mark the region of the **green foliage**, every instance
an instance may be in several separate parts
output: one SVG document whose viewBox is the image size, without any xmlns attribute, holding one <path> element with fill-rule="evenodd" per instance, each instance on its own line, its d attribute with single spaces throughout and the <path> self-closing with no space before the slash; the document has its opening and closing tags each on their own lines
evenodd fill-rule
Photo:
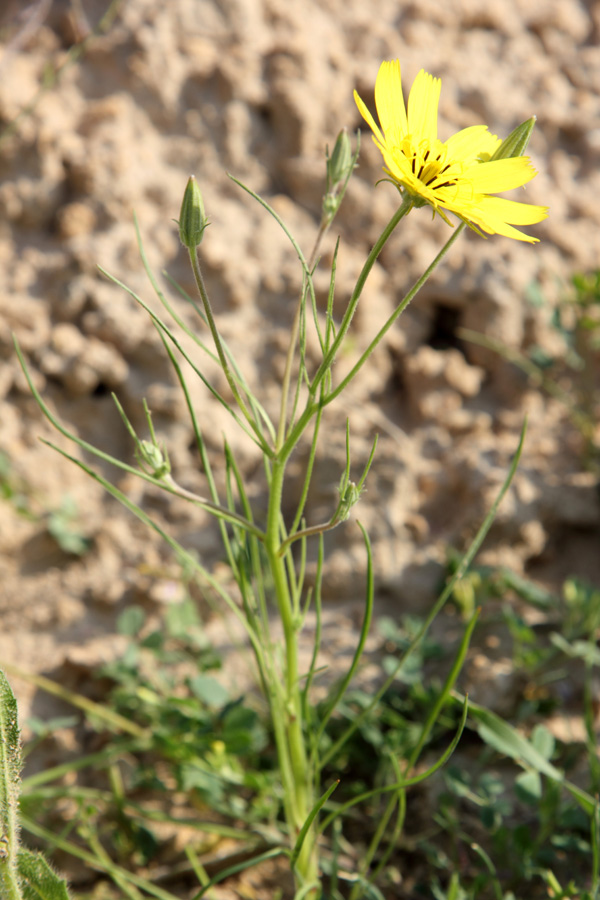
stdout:
<svg viewBox="0 0 600 900">
<path fill-rule="evenodd" d="M 19 783 L 21 765 L 20 740 L 16 699 L 4 674 L 0 669 L 0 895 L 8 900 L 21 900 L 17 863 L 19 840 L 18 813 Z"/>
<path fill-rule="evenodd" d="M 515 696 L 514 725 L 472 702 L 470 709 L 471 726 L 484 744 L 465 764 L 455 764 L 445 772 L 446 791 L 442 795 L 437 820 L 453 843 L 455 855 L 468 855 L 470 875 L 461 877 L 461 887 L 468 897 L 501 896 L 510 885 L 518 896 L 527 884 L 528 896 L 543 896 L 548 889 L 553 896 L 591 898 L 598 887 L 597 795 L 599 782 L 596 733 L 595 671 L 600 661 L 596 643 L 600 627 L 600 590 L 575 578 L 566 579 L 561 592 L 551 592 L 508 570 L 476 566 L 464 580 L 454 598 L 462 614 L 477 604 L 483 607 L 482 620 L 511 655 L 512 671 L 523 687 Z M 586 739 L 560 741 L 543 724 L 547 717 L 568 723 L 575 714 L 585 723 Z M 474 851 L 484 847 L 493 867 Z M 569 709 L 564 708 L 565 687 L 570 695 Z M 513 760 L 519 768 L 509 767 L 506 759 Z"/>
<path fill-rule="evenodd" d="M 79 528 L 77 505 L 74 499 L 69 495 L 65 495 L 58 509 L 53 510 L 47 517 L 47 531 L 65 553 L 77 556 L 81 556 L 88 552 L 91 546 L 91 540 L 82 534 Z"/>
<path fill-rule="evenodd" d="M 570 285 L 562 289 L 558 304 L 552 309 L 551 324 L 564 342 L 564 351 L 550 356 L 543 348 L 533 345 L 529 352 L 532 362 L 544 372 L 543 380 L 569 408 L 573 422 L 579 429 L 584 441 L 583 462 L 586 468 L 600 475 L 600 448 L 597 437 L 597 425 L 600 408 L 600 395 L 597 389 L 594 375 L 596 358 L 600 347 L 600 269 L 590 273 L 579 273 L 573 276 Z M 542 303 L 547 302 L 541 293 L 540 298 Z M 566 383 L 566 389 L 561 387 L 561 383 Z"/>
<path fill-rule="evenodd" d="M 253 818 L 254 811 L 263 809 L 265 795 L 272 786 L 268 772 L 260 773 L 253 767 L 267 744 L 268 736 L 256 710 L 248 705 L 243 697 L 232 698 L 222 683 L 208 673 L 220 669 L 220 659 L 203 639 L 200 620 L 190 599 L 172 607 L 164 622 L 154 629 L 146 630 L 146 618 L 142 608 L 131 606 L 120 617 L 118 629 L 132 640 L 121 658 L 103 667 L 98 675 L 110 678 L 114 685 L 109 694 L 109 702 L 115 711 L 141 726 L 151 737 L 130 777 L 130 790 L 149 789 L 169 792 L 174 788 L 193 793 L 210 808 L 229 817 Z M 158 769 L 157 758 L 168 764 Z"/>
<path fill-rule="evenodd" d="M 35 853 L 21 848 L 18 855 L 18 868 L 23 900 L 69 900 L 69 893 L 65 881 L 58 876 L 51 868 L 41 853 Z"/>
<path fill-rule="evenodd" d="M 19 846 L 18 806 L 19 802 L 21 758 L 20 737 L 16 699 L 4 674 L 0 669 L 0 897 L 4 900 L 70 900 L 65 881 L 56 875 L 40 853 L 34 853 Z"/>
<path fill-rule="evenodd" d="M 485 752 L 478 763 L 472 758 L 467 767 L 450 766 L 444 773 L 445 790 L 440 793 L 436 820 L 450 841 L 450 852 L 456 859 L 465 854 L 470 861 L 463 883 L 469 897 L 498 896 L 498 871 L 503 873 L 501 881 L 504 890 L 510 887 L 519 893 L 529 883 L 530 895 L 541 896 L 540 883 L 546 870 L 553 869 L 558 873 L 578 871 L 582 876 L 577 879 L 578 890 L 582 890 L 591 870 L 590 819 L 581 808 L 574 806 L 556 783 L 539 778 L 538 773 L 531 770 L 516 777 L 507 767 L 498 768 Z M 433 845 L 428 850 L 428 858 L 433 861 L 435 851 Z"/>
<path fill-rule="evenodd" d="M 119 630 L 130 639 L 122 655 L 98 671 L 98 677 L 110 685 L 105 702 L 112 712 L 136 727 L 140 737 L 132 739 L 130 734 L 109 733 L 93 708 L 88 718 L 95 731 L 103 731 L 103 750 L 81 761 L 93 771 L 93 789 L 85 776 L 68 787 L 50 783 L 72 770 L 69 764 L 33 777 L 24 784 L 22 806 L 27 830 L 32 830 L 33 822 L 54 822 L 56 801 L 61 797 L 70 800 L 70 829 L 76 828 L 76 836 L 67 845 L 47 830 L 42 834 L 49 843 L 80 856 L 86 846 L 95 854 L 109 852 L 122 867 L 155 867 L 161 849 L 160 828 L 197 827 L 200 847 L 206 840 L 201 833 L 226 836 L 252 848 L 258 843 L 253 826 L 276 821 L 280 810 L 278 781 L 267 729 L 256 709 L 247 704 L 244 697 L 233 697 L 213 675 L 220 669 L 220 660 L 207 642 L 194 604 L 189 598 L 168 608 L 163 621 L 150 620 L 139 606 L 128 607 L 119 618 Z M 181 798 L 185 794 L 186 804 L 182 815 Z M 107 716 L 106 726 L 117 720 Z"/>
<path fill-rule="evenodd" d="M 79 524 L 78 509 L 75 501 L 68 493 L 64 496 L 58 508 L 40 511 L 36 508 L 40 505 L 34 502 L 31 489 L 24 481 L 15 474 L 11 461 L 7 454 L 0 451 L 0 499 L 7 501 L 14 507 L 18 514 L 31 521 L 43 523 L 47 531 L 65 553 L 80 556 L 85 554 L 91 547 L 91 540 L 82 534 Z"/>
<path fill-rule="evenodd" d="M 15 476 L 10 458 L 6 453 L 0 451 L 0 498 L 11 503 L 19 514 L 27 518 L 34 518 L 30 508 L 30 502 L 27 489 L 22 480 Z"/>
</svg>

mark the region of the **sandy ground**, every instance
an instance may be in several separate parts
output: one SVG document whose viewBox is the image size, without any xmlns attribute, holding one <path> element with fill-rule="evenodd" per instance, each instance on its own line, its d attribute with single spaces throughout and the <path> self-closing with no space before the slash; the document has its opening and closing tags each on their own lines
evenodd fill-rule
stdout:
<svg viewBox="0 0 600 900">
<path fill-rule="evenodd" d="M 308 254 L 317 229 L 324 176 L 324 152 L 342 127 L 364 127 L 351 96 L 354 88 L 370 103 L 380 60 L 399 57 L 407 86 L 422 67 L 442 78 L 440 137 L 482 121 L 501 136 L 532 114 L 539 120 L 529 150 L 539 174 L 526 190 L 526 200 L 550 206 L 549 220 L 531 230 L 541 239 L 536 246 L 466 233 L 344 397 L 327 415 L 307 521 L 323 521 L 331 513 L 344 460 L 344 421 L 350 419 L 354 473 L 361 472 L 375 432 L 381 434 L 378 452 L 359 513 L 373 540 L 379 608 L 396 615 L 427 609 L 437 594 L 448 544 L 464 549 L 503 481 L 526 414 L 530 425 L 521 466 L 479 560 L 511 567 L 557 589 L 570 573 L 600 583 L 600 504 L 595 475 L 582 465 L 582 440 L 562 404 L 544 394 L 496 353 L 460 341 L 458 328 L 471 328 L 520 352 L 538 344 L 551 354 L 564 352 L 550 319 L 573 273 L 593 269 L 600 258 L 600 50 L 600 6 L 575 0 L 422 0 L 300 0 L 125 0 L 110 7 L 106 0 L 5 3 L 0 24 L 0 445 L 7 467 L 2 483 L 9 498 L 0 504 L 0 660 L 51 674 L 69 659 L 80 675 L 115 652 L 114 619 L 132 600 L 155 612 L 182 596 L 176 569 L 165 547 L 81 471 L 39 442 L 39 436 L 68 445 L 46 425 L 17 365 L 10 335 L 15 331 L 43 397 L 69 429 L 128 462 L 134 451 L 109 395 L 115 390 L 136 427 L 143 431 L 142 398 L 146 397 L 180 483 L 193 490 L 205 489 L 183 400 L 152 324 L 132 298 L 97 272 L 98 263 L 157 307 L 137 251 L 132 215 L 135 210 L 151 265 L 194 289 L 174 223 L 188 174 L 197 176 L 211 223 L 202 246 L 202 264 L 221 328 L 266 408 L 274 413 L 301 271 L 286 238 L 258 204 L 228 179 L 228 171 L 268 199 Z M 335 312 L 340 316 L 366 254 L 399 200 L 390 184 L 374 185 L 381 173 L 379 153 L 364 132 L 359 166 L 315 277 L 319 303 L 324 304 L 335 237 L 341 236 Z M 338 371 L 351 364 L 448 236 L 448 225 L 418 209 L 394 236 L 371 275 L 354 322 L 352 346 Z M 116 481 L 213 569 L 219 566 L 218 532 L 207 515 L 181 501 L 168 501 L 118 473 Z M 362 597 L 365 561 L 360 531 L 352 521 L 328 535 L 329 566 L 325 586 L 330 615 L 346 615 Z M 259 503 L 264 492 L 256 450 L 196 380 L 191 390 L 220 483 L 225 434 Z M 68 496 L 75 504 L 71 527 L 92 543 L 84 556 L 68 555 L 48 534 L 48 522 Z M 290 465 L 286 497 L 291 510 L 305 456 L 300 450 Z M 16 681 L 24 716 L 31 710 L 33 688 Z M 85 52 L 75 59 L 72 48 L 85 39 Z M 164 281 L 182 315 L 189 313 Z M 598 358 L 589 376 L 598 384 Z M 102 15 L 115 12 L 99 33 Z"/>
</svg>

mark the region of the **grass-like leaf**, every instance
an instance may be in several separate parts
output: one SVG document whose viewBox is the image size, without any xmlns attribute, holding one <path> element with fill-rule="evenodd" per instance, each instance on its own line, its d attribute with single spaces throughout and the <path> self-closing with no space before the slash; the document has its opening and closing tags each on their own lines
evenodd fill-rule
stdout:
<svg viewBox="0 0 600 900">
<path fill-rule="evenodd" d="M 333 821 L 354 806 L 375 796 L 401 790 L 422 782 L 430 777 L 446 763 L 453 753 L 460 740 L 466 722 L 468 710 L 468 699 L 465 698 L 460 722 L 456 734 L 447 748 L 437 761 L 427 770 L 409 778 L 404 778 L 394 783 L 366 791 L 357 795 L 343 804 L 328 815 L 320 826 L 319 831 L 324 832 Z"/>
</svg>

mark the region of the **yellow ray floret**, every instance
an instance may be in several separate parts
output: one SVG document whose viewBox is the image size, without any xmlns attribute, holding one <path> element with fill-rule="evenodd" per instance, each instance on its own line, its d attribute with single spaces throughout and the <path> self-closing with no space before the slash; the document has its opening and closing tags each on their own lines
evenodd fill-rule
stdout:
<svg viewBox="0 0 600 900">
<path fill-rule="evenodd" d="M 396 60 L 383 62 L 379 70 L 375 87 L 375 101 L 379 125 L 355 90 L 354 97 L 361 114 L 373 132 L 373 138 L 384 159 L 384 170 L 392 181 L 404 192 L 408 192 L 416 206 L 429 205 L 451 225 L 443 210 L 453 213 L 476 230 L 490 234 L 497 233 L 527 242 L 538 241 L 511 226 L 535 224 L 547 217 L 547 208 L 503 199 L 491 195 L 523 186 L 537 174 L 527 157 L 518 156 L 493 160 L 492 156 L 501 144 L 500 139 L 489 133 L 487 126 L 472 126 L 461 130 L 443 143 L 437 137 L 437 114 L 442 81 L 421 70 L 413 83 L 406 107 L 402 91 L 400 63 Z"/>
</svg>

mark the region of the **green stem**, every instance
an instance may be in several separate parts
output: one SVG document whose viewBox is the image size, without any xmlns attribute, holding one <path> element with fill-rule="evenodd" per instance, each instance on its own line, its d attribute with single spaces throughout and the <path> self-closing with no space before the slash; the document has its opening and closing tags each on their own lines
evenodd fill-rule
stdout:
<svg viewBox="0 0 600 900">
<path fill-rule="evenodd" d="M 309 285 L 308 280 L 312 271 L 322 239 L 327 231 L 330 223 L 322 219 L 309 260 L 306 266 L 301 292 L 296 308 L 287 355 L 282 387 L 280 413 L 278 428 L 276 448 L 277 450 L 282 446 L 285 439 L 285 434 L 287 415 L 287 410 L 293 362 L 298 338 L 301 315 L 306 296 L 307 289 Z"/>
<path fill-rule="evenodd" d="M 9 870 L 8 865 L 5 861 L 0 861 L 0 866 L 6 865 L 6 871 L 2 877 L 2 871 L 0 868 L 0 887 L 2 888 L 3 892 L 2 896 L 7 900 L 23 900 L 18 883 L 14 874 L 14 873 Z"/>
<path fill-rule="evenodd" d="M 239 391 L 228 362 L 215 321 L 207 291 L 204 282 L 199 262 L 197 248 L 188 252 L 196 284 L 201 297 L 206 317 L 218 355 L 220 364 L 234 398 L 247 421 L 261 443 L 261 447 L 269 452 L 264 437 L 253 416 L 247 407 Z"/>
<path fill-rule="evenodd" d="M 330 521 L 305 528 L 289 535 L 282 543 L 280 549 L 280 554 L 283 555 L 292 544 L 299 540 L 305 539 L 308 537 L 317 536 L 335 528 L 344 520 L 334 516 Z"/>
<path fill-rule="evenodd" d="M 284 634 L 285 654 L 285 667 L 283 693 L 272 691 L 271 698 L 277 705 L 272 710 L 272 720 L 277 725 L 275 733 L 280 759 L 289 760 L 290 772 L 282 771 L 283 789 L 287 796 L 286 811 L 291 842 L 293 847 L 314 804 L 312 779 L 310 775 L 303 733 L 303 716 L 298 663 L 298 636 L 299 622 L 294 614 L 293 601 L 286 569 L 285 559 L 281 554 L 281 506 L 285 468 L 285 460 L 275 459 L 272 466 L 270 493 L 265 542 L 265 547 L 273 580 L 275 596 Z M 318 876 L 318 868 L 314 830 L 311 824 L 298 856 L 297 870 L 303 884 L 314 881 Z"/>
<path fill-rule="evenodd" d="M 174 495 L 194 503 L 209 512 L 221 521 L 229 522 L 242 528 L 246 533 L 254 535 L 259 540 L 263 540 L 264 534 L 250 519 L 240 515 L 234 511 L 221 506 L 182 487 L 169 475 L 164 475 L 158 482 L 159 486 L 164 488 Z"/>
<path fill-rule="evenodd" d="M 349 328 L 368 276 L 387 241 L 401 220 L 413 208 L 413 202 L 409 195 L 406 195 L 401 205 L 396 211 L 383 231 L 369 254 L 357 281 L 347 309 L 345 313 L 335 338 L 317 371 L 310 388 L 311 395 L 314 396 L 317 388 L 325 375 L 330 369 L 332 364 Z"/>
<path fill-rule="evenodd" d="M 323 400 L 321 399 L 317 402 L 313 402 L 309 401 L 297 421 L 291 428 L 285 442 L 280 449 L 279 454 L 279 459 L 283 461 L 288 459 L 298 442 L 301 436 L 315 414 L 323 404 Z"/>
<path fill-rule="evenodd" d="M 316 454 L 323 409 L 322 405 L 319 405 L 315 415 L 315 420 L 310 450 L 305 469 L 303 485 L 294 520 L 290 529 L 290 534 L 292 535 L 297 532 L 303 517 L 305 507 L 311 482 Z"/>
<path fill-rule="evenodd" d="M 407 307 L 437 266 L 442 260 L 465 227 L 465 223 L 461 223 L 455 230 L 445 245 L 424 273 L 412 287 L 361 356 L 357 363 L 336 388 L 329 393 L 324 402 L 329 405 L 346 387 L 355 376 L 376 348 L 387 332 Z"/>
<path fill-rule="evenodd" d="M 301 295 L 297 304 L 293 322 L 291 336 L 287 356 L 282 386 L 280 410 L 276 448 L 278 451 L 284 443 L 287 414 L 287 407 L 291 377 L 292 368 L 296 345 L 298 338 L 300 319 L 303 299 L 305 292 L 305 284 L 303 283 Z"/>
</svg>

